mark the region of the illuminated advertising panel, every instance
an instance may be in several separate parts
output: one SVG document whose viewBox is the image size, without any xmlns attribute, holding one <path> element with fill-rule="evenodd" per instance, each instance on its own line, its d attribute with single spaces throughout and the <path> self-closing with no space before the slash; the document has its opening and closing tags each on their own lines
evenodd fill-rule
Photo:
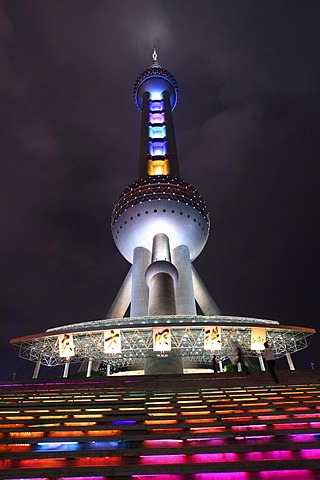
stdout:
<svg viewBox="0 0 320 480">
<path fill-rule="evenodd" d="M 104 352 L 110 354 L 121 353 L 121 337 L 120 330 L 112 329 L 108 330 L 104 330 Z"/>
<path fill-rule="evenodd" d="M 60 357 L 71 357 L 75 355 L 74 351 L 74 347 L 73 334 L 62 334 L 58 336 L 59 340 L 59 351 Z"/>
<path fill-rule="evenodd" d="M 162 352 L 167 351 L 171 351 L 171 330 L 170 328 L 166 328 L 156 327 L 158 328 L 153 328 L 153 351 L 157 351 Z"/>
<path fill-rule="evenodd" d="M 253 350 L 260 351 L 265 349 L 264 344 L 266 341 L 266 328 L 260 327 L 252 327 L 251 330 L 251 350 Z"/>
<path fill-rule="evenodd" d="M 204 349 L 207 350 L 221 350 L 221 327 L 219 326 L 212 326 L 208 327 L 205 327 L 204 332 Z"/>
</svg>

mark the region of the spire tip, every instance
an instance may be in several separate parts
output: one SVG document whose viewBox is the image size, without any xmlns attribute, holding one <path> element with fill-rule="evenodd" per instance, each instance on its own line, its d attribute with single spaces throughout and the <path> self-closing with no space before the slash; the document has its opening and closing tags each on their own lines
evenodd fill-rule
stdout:
<svg viewBox="0 0 320 480">
<path fill-rule="evenodd" d="M 158 65 L 158 55 L 156 49 L 156 48 L 154 45 L 153 54 L 152 52 L 153 64 L 154 64 Z"/>
</svg>

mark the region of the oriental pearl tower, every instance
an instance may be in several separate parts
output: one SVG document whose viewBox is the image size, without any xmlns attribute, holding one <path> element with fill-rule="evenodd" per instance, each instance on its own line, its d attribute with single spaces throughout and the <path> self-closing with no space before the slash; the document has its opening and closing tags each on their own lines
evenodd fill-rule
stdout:
<svg viewBox="0 0 320 480">
<path fill-rule="evenodd" d="M 105 368 L 110 373 L 111 365 L 114 369 L 138 365 L 143 368 L 145 374 L 173 374 L 186 372 L 190 366 L 209 363 L 213 351 L 218 352 L 219 370 L 224 368 L 222 362 L 229 359 L 235 365 L 237 357 L 235 347 L 239 345 L 247 357 L 257 357 L 262 371 L 266 369 L 261 353 L 265 339 L 270 342 L 277 358 L 286 356 L 290 370 L 295 368 L 290 354 L 306 348 L 316 330 L 310 328 L 281 325 L 278 321 L 245 317 L 221 315 L 216 303 L 201 280 L 192 263 L 202 251 L 208 239 L 210 228 L 210 219 L 204 200 L 195 188 L 180 177 L 172 114 L 177 104 L 179 91 L 174 76 L 159 64 L 156 50 L 150 67 L 139 75 L 134 85 L 134 100 L 141 115 L 140 150 L 137 180 L 130 184 L 121 194 L 114 206 L 111 223 L 112 235 L 117 248 L 131 266 L 105 318 L 51 328 L 42 333 L 16 338 L 10 341 L 20 357 L 35 362 L 33 378 L 37 378 L 41 365 L 51 366 L 64 365 L 63 377 L 67 377 L 70 363 L 81 363 L 80 369 L 87 369 L 87 376 L 91 376 L 91 368 Z"/>
<path fill-rule="evenodd" d="M 201 280 L 192 263 L 202 251 L 208 239 L 210 228 L 210 218 L 203 198 L 191 184 L 180 178 L 172 112 L 177 104 L 179 92 L 177 83 L 173 75 L 159 64 L 156 49 L 153 50 L 153 64 L 139 75 L 134 85 L 134 100 L 141 113 L 140 153 L 139 160 L 138 178 L 125 189 L 116 202 L 112 215 L 111 227 L 114 241 L 120 252 L 132 265 L 120 290 L 108 313 L 107 318 L 123 317 L 130 306 L 130 317 L 184 315 L 197 316 L 196 302 L 204 315 L 215 315 L 220 313 L 216 304 Z M 177 368 L 180 360 L 171 358 L 166 360 L 171 370 Z M 150 363 L 149 373 L 154 373 L 156 363 L 154 358 Z"/>
</svg>

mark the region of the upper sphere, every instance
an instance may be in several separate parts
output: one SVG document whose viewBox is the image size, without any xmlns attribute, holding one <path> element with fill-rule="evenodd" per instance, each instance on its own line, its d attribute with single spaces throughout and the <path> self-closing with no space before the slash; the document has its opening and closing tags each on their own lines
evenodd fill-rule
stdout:
<svg viewBox="0 0 320 480">
<path fill-rule="evenodd" d="M 131 263 L 133 262 L 133 254 L 136 247 L 140 246 L 152 251 L 153 237 L 159 233 L 167 235 L 170 240 L 170 246 L 171 250 L 181 245 L 185 245 L 189 247 L 191 261 L 198 257 L 205 245 L 209 234 L 210 226 L 210 221 L 207 208 L 201 196 L 193 186 L 183 180 L 162 176 L 153 176 L 146 179 L 141 179 L 128 186 L 121 195 L 115 205 L 112 216 L 111 226 L 114 242 L 123 256 Z"/>
<path fill-rule="evenodd" d="M 178 100 L 179 90 L 177 82 L 171 73 L 159 65 L 156 52 L 154 49 L 153 56 L 153 64 L 146 70 L 141 73 L 135 82 L 133 90 L 134 100 L 139 110 L 142 111 L 143 97 L 144 93 L 148 91 L 151 100 L 161 100 L 163 92 L 165 91 L 169 92 L 171 108 L 173 110 L 176 106 Z"/>
</svg>

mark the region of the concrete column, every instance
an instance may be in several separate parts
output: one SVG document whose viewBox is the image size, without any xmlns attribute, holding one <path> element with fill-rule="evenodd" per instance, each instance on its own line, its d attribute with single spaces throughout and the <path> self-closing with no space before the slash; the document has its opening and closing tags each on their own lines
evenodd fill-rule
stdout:
<svg viewBox="0 0 320 480">
<path fill-rule="evenodd" d="M 219 364 L 219 369 L 220 373 L 223 373 L 223 363 L 221 360 L 217 363 Z"/>
<path fill-rule="evenodd" d="M 145 375 L 160 375 L 179 374 L 183 374 L 183 362 L 181 357 L 172 352 L 166 352 L 166 356 L 160 356 L 153 352 L 145 360 L 145 367 L 144 371 Z"/>
<path fill-rule="evenodd" d="M 293 371 L 295 370 L 295 367 L 290 353 L 288 351 L 286 354 L 287 362 L 288 360 L 289 369 Z"/>
<path fill-rule="evenodd" d="M 107 376 L 110 376 L 110 364 L 107 364 L 107 373 L 106 371 Z"/>
<path fill-rule="evenodd" d="M 152 260 L 151 258 L 152 263 L 158 261 L 164 261 L 171 262 L 170 248 L 168 236 L 162 233 L 158 233 L 158 234 L 154 236 L 153 240 L 152 253 Z"/>
<path fill-rule="evenodd" d="M 165 234 L 159 233 L 153 239 L 152 258 L 152 262 L 146 270 L 146 282 L 149 287 L 149 297 L 148 316 L 165 315 L 176 315 L 175 290 L 178 280 L 178 273 L 176 268 L 171 262 L 169 240 Z"/>
<path fill-rule="evenodd" d="M 91 376 L 92 364 L 93 362 L 91 357 L 88 362 L 87 368 L 87 372 L 86 376 L 87 378 Z"/>
<path fill-rule="evenodd" d="M 132 267 L 131 267 L 119 291 L 108 312 L 105 318 L 120 318 L 124 317 L 130 303 L 131 294 L 132 274 Z"/>
<path fill-rule="evenodd" d="M 212 316 L 213 315 L 219 315 L 220 311 L 217 305 L 209 292 L 202 281 L 195 268 L 192 265 L 193 286 L 194 284 L 195 299 L 204 315 Z"/>
<path fill-rule="evenodd" d="M 35 365 L 34 371 L 33 372 L 32 379 L 37 379 L 38 377 L 41 365 L 41 359 L 38 359 Z"/>
<path fill-rule="evenodd" d="M 170 175 L 174 177 L 179 178 L 180 177 L 178 160 L 175 138 L 174 127 L 169 93 L 166 90 L 163 94 L 164 105 L 166 125 L 167 150 L 167 156 L 169 160 L 170 164 Z"/>
<path fill-rule="evenodd" d="M 266 370 L 263 358 L 261 354 L 259 354 L 258 357 L 260 367 L 261 371 L 265 372 Z"/>
<path fill-rule="evenodd" d="M 175 289 L 176 307 L 176 311 L 177 315 L 196 315 L 196 307 L 193 284 L 191 263 L 189 249 L 187 245 L 182 245 L 175 248 L 172 252 L 172 261 L 178 271 L 179 279 Z"/>
<path fill-rule="evenodd" d="M 150 264 L 151 260 L 151 252 L 147 249 L 143 247 L 135 247 L 133 258 L 132 273 L 131 298 L 130 317 L 148 316 L 149 289 L 145 281 L 145 274 L 147 269 Z"/>
<path fill-rule="evenodd" d="M 70 360 L 71 359 L 67 358 L 64 366 L 63 377 L 63 378 L 67 378 L 68 376 L 69 368 L 70 364 Z"/>
<path fill-rule="evenodd" d="M 144 92 L 143 97 L 142 113 L 141 118 L 140 141 L 139 169 L 138 174 L 138 178 L 146 178 L 148 174 L 148 168 L 149 146 L 148 144 L 149 140 L 149 102 L 150 96 L 149 92 Z"/>
<path fill-rule="evenodd" d="M 174 290 L 174 283 L 172 278 L 169 273 L 159 272 L 152 276 L 150 281 L 149 298 L 148 316 L 169 315 L 176 315 L 176 308 Z"/>
</svg>

